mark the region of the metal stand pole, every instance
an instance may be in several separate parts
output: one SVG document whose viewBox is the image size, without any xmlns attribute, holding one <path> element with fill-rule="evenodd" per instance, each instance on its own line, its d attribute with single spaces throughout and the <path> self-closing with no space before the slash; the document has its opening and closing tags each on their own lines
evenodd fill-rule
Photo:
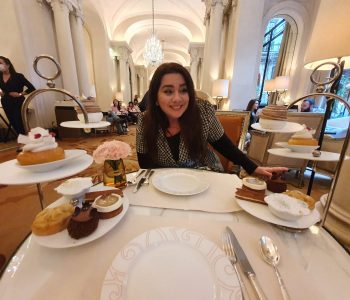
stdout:
<svg viewBox="0 0 350 300">
<path fill-rule="evenodd" d="M 43 192 L 41 186 L 41 185 L 42 184 L 38 183 L 36 184 L 39 197 L 41 208 L 43 211 L 44 207 L 44 199 Z"/>
</svg>

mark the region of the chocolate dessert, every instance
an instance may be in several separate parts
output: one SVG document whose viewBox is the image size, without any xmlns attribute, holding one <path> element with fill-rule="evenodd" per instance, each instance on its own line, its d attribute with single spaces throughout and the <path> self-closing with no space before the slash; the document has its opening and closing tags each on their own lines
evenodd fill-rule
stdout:
<svg viewBox="0 0 350 300">
<path fill-rule="evenodd" d="M 269 105 L 264 108 L 263 108 L 261 113 L 260 118 L 264 119 L 275 120 L 282 120 L 282 121 L 287 119 L 287 109 L 285 106 L 277 105 Z"/>
<path fill-rule="evenodd" d="M 267 181 L 267 189 L 272 192 L 277 193 L 282 193 L 286 191 L 287 189 L 287 185 L 283 175 L 281 174 L 273 173 L 273 175 L 271 179 Z"/>
<path fill-rule="evenodd" d="M 87 113 L 90 113 L 101 112 L 101 109 L 94 100 L 80 100 L 84 107 Z M 79 107 L 81 106 L 76 106 L 75 109 L 78 114 L 82 114 L 83 113 L 81 108 Z"/>
<path fill-rule="evenodd" d="M 82 208 L 76 207 L 75 211 L 68 224 L 67 230 L 70 236 L 75 239 L 79 239 L 87 236 L 93 233 L 96 229 L 98 225 L 99 221 L 99 214 L 96 208 L 93 208 L 88 205 L 84 205 Z"/>
<path fill-rule="evenodd" d="M 242 188 L 237 188 L 236 190 L 236 194 L 235 194 L 237 198 L 245 200 L 259 203 L 267 205 L 268 204 L 264 201 L 265 195 L 265 190 L 254 190 L 243 185 Z"/>
</svg>

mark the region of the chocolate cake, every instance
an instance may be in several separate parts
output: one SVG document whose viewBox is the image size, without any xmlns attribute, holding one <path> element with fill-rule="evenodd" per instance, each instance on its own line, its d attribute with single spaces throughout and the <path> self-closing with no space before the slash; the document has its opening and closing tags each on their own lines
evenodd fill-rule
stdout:
<svg viewBox="0 0 350 300">
<path fill-rule="evenodd" d="M 286 191 L 287 189 L 287 185 L 283 175 L 281 174 L 273 173 L 273 175 L 271 179 L 267 181 L 267 189 L 272 192 L 277 193 L 282 193 Z"/>
<path fill-rule="evenodd" d="M 96 208 L 92 208 L 90 205 L 85 205 L 81 208 L 77 207 L 76 206 L 75 211 L 68 224 L 67 230 L 70 236 L 75 239 L 79 239 L 87 236 L 93 233 L 96 229 L 98 225 L 99 221 L 99 214 Z"/>
<path fill-rule="evenodd" d="M 287 109 L 285 106 L 279 105 L 269 105 L 262 109 L 261 115 L 260 113 L 260 118 L 264 119 L 275 120 L 281 120 L 283 121 L 287 119 Z"/>
</svg>

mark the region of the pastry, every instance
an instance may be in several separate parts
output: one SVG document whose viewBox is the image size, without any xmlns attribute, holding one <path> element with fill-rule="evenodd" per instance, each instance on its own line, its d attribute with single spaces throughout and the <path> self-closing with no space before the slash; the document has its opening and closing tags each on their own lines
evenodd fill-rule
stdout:
<svg viewBox="0 0 350 300">
<path fill-rule="evenodd" d="M 39 127 L 38 127 L 31 130 L 28 134 L 28 136 L 22 135 L 20 134 L 18 138 L 18 143 L 24 144 L 22 151 L 17 157 L 17 161 L 22 165 L 32 165 L 46 163 L 58 160 L 64 159 L 65 155 L 64 150 L 60 147 L 59 147 L 55 140 L 55 137 L 50 134 L 49 131 Z"/>
<path fill-rule="evenodd" d="M 266 183 L 263 181 L 257 178 L 253 177 L 247 177 L 242 179 L 242 188 L 237 188 L 236 193 L 236 197 L 241 199 L 259 203 L 266 204 L 264 200 L 266 188 Z"/>
<path fill-rule="evenodd" d="M 263 108 L 259 118 L 259 122 L 262 128 L 265 129 L 272 129 L 274 130 L 283 128 L 286 124 L 287 118 L 287 108 L 283 105 L 269 105 L 264 108 Z"/>
<path fill-rule="evenodd" d="M 33 222 L 31 227 L 33 234 L 40 236 L 52 235 L 59 232 L 63 230 L 67 227 L 68 222 L 74 211 L 74 207 L 70 204 L 66 203 L 56 207 L 51 208 L 47 208 L 42 211 L 38 213 Z"/>
<path fill-rule="evenodd" d="M 123 208 L 123 197 L 117 194 L 112 194 L 105 196 L 100 196 L 96 199 L 92 205 L 92 207 L 96 208 L 99 214 L 100 219 L 108 219 L 113 217 L 116 216 L 122 212 Z"/>
<path fill-rule="evenodd" d="M 89 205 L 84 204 L 82 208 L 76 207 L 73 215 L 69 221 L 67 228 L 68 232 L 71 237 L 75 239 L 79 239 L 87 236 L 93 233 L 96 229 L 98 225 L 99 221 L 99 215 L 96 208 L 94 208 Z"/>
<path fill-rule="evenodd" d="M 311 210 L 314 209 L 316 201 L 310 196 L 305 194 L 300 191 L 296 190 L 289 190 L 284 192 L 284 194 L 286 194 L 291 197 L 298 199 L 306 203 Z"/>
<path fill-rule="evenodd" d="M 287 189 L 287 185 L 283 175 L 281 174 L 273 173 L 273 174 L 272 178 L 267 181 L 267 189 L 272 192 L 277 193 L 281 193 L 286 191 Z"/>
<path fill-rule="evenodd" d="M 310 130 L 306 128 L 305 124 L 304 126 L 304 129 L 298 132 L 294 133 L 290 139 L 288 140 L 288 144 L 293 145 L 313 146 L 317 146 L 318 145 L 318 141 L 317 140 L 313 138 L 313 131 Z"/>
</svg>

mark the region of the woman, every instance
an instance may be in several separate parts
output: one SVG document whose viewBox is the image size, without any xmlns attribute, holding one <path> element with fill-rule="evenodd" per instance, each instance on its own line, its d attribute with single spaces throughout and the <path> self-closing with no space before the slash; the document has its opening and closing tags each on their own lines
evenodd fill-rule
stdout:
<svg viewBox="0 0 350 300">
<path fill-rule="evenodd" d="M 23 74 L 16 72 L 10 60 L 6 57 L 0 56 L 0 91 L 1 103 L 7 117 L 11 125 L 15 130 L 19 134 L 25 134 L 22 117 L 21 115 L 22 105 L 25 99 L 24 95 L 28 94 L 35 90 L 35 87 L 25 78 Z M 28 88 L 23 92 L 24 87 Z"/>
<path fill-rule="evenodd" d="M 128 115 L 131 121 L 134 125 L 137 124 L 138 119 L 138 115 L 140 112 L 140 111 L 137 105 L 134 105 L 134 102 L 130 101 L 128 104 L 127 111 L 128 111 Z"/>
<path fill-rule="evenodd" d="M 216 150 L 235 163 L 241 165 L 248 173 L 265 176 L 271 178 L 273 172 L 282 172 L 288 170 L 284 168 L 275 168 L 259 167 L 251 161 L 229 140 L 215 114 L 213 107 L 208 101 L 196 100 L 193 82 L 189 73 L 185 68 L 176 63 L 167 63 L 161 65 L 155 72 L 150 84 L 147 111 L 140 115 L 137 131 L 136 145 L 139 164 L 142 168 L 173 167 L 181 167 L 194 168 L 207 167 L 216 171 L 224 171 L 219 159 L 208 147 L 208 142 Z"/>
<path fill-rule="evenodd" d="M 249 130 L 251 130 L 253 128 L 250 126 L 258 121 L 258 117 L 257 113 L 259 106 L 259 101 L 256 99 L 251 99 L 248 103 L 247 108 L 246 106 L 246 111 L 250 111 L 251 112 L 250 117 Z"/>
<path fill-rule="evenodd" d="M 120 114 L 118 107 L 118 100 L 116 99 L 114 99 L 111 108 L 112 109 L 108 112 L 107 121 L 115 125 L 117 130 L 117 133 L 121 135 L 123 134 L 127 134 L 127 121 L 119 116 L 118 114 Z"/>
</svg>

